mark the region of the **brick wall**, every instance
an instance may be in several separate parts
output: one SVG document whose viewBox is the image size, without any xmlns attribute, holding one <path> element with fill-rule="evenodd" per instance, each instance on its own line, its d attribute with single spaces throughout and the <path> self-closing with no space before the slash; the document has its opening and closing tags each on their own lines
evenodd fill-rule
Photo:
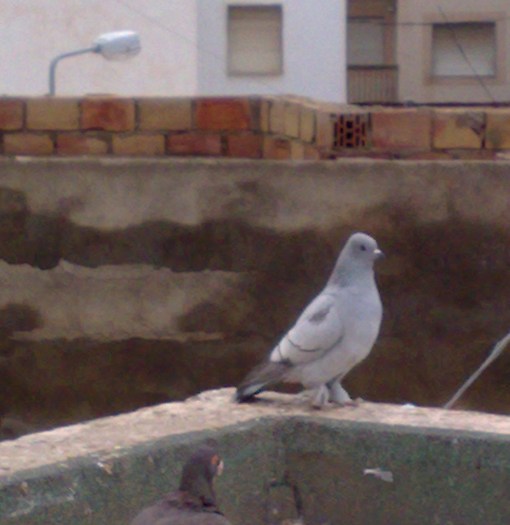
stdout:
<svg viewBox="0 0 510 525">
<path fill-rule="evenodd" d="M 395 108 L 344 106 L 324 104 L 305 99 L 285 97 L 191 98 L 124 98 L 95 96 L 82 98 L 0 98 L 0 155 L 31 155 L 206 156 L 221 157 L 310 160 L 349 157 L 430 159 L 462 158 L 467 159 L 494 159 L 510 157 L 510 108 L 441 108 L 437 107 Z"/>
</svg>

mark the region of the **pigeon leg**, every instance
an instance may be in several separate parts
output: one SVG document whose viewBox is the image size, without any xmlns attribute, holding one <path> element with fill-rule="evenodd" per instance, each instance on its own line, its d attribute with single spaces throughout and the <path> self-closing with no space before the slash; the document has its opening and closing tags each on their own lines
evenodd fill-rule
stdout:
<svg viewBox="0 0 510 525">
<path fill-rule="evenodd" d="M 335 379 L 327 383 L 327 388 L 329 392 L 329 401 L 342 406 L 355 404 L 351 398 L 345 389 L 341 385 L 338 379 Z"/>
<path fill-rule="evenodd" d="M 313 398 L 312 405 L 313 408 L 321 409 L 327 404 L 329 395 L 327 385 L 322 385 L 315 390 L 315 394 Z"/>
</svg>

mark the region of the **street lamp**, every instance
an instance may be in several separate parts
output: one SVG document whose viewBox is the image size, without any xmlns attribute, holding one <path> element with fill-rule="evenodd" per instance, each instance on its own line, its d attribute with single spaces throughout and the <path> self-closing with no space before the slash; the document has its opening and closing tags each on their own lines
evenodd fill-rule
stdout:
<svg viewBox="0 0 510 525">
<path fill-rule="evenodd" d="M 91 47 L 81 49 L 61 54 L 57 56 L 50 62 L 49 75 L 49 96 L 55 96 L 55 78 L 56 68 L 59 61 L 65 58 L 90 53 L 97 53 L 110 60 L 123 60 L 134 56 L 140 52 L 141 46 L 139 36 L 136 32 L 130 31 L 118 31 L 101 35 L 94 41 Z"/>
</svg>

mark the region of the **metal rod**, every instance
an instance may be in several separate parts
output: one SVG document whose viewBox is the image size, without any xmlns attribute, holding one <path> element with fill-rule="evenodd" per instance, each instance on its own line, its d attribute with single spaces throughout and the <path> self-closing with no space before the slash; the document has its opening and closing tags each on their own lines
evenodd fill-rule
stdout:
<svg viewBox="0 0 510 525">
<path fill-rule="evenodd" d="M 468 379 L 458 390 L 454 395 L 442 408 L 450 409 L 464 393 L 476 380 L 481 374 L 501 353 L 506 347 L 510 341 L 510 332 L 505 337 L 500 340 L 494 347 L 490 354 L 482 364 Z"/>
<path fill-rule="evenodd" d="M 55 83 L 56 67 L 60 60 L 70 57 L 84 54 L 92 52 L 98 52 L 101 47 L 97 45 L 95 46 L 78 50 L 61 54 L 52 59 L 50 63 L 49 72 L 49 96 L 55 96 L 56 87 Z"/>
</svg>

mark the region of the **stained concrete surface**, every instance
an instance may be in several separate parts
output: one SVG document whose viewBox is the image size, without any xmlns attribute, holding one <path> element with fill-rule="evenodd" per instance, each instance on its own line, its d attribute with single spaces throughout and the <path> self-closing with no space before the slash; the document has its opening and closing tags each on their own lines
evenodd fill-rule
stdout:
<svg viewBox="0 0 510 525">
<path fill-rule="evenodd" d="M 325 282 L 343 242 L 354 229 L 374 234 L 388 257 L 376 270 L 385 311 L 381 335 L 370 357 L 348 376 L 346 383 L 351 394 L 372 400 L 437 405 L 443 403 L 484 358 L 492 344 L 510 329 L 509 162 L 420 162 L 390 161 L 288 162 L 215 160 L 73 159 L 1 159 L 0 170 L 0 434 L 6 437 L 186 397 L 203 389 L 234 384 L 263 357 Z M 510 403 L 510 354 L 505 354 L 471 388 L 459 406 L 508 414 Z"/>
<path fill-rule="evenodd" d="M 215 439 L 226 462 L 226 469 L 216 486 L 222 507 L 234 524 L 278 523 L 301 516 L 306 525 L 342 524 L 461 525 L 504 524 L 510 521 L 510 418 L 495 415 L 368 403 L 346 408 L 329 407 L 322 411 L 312 410 L 304 396 L 264 393 L 258 403 L 240 405 L 232 403 L 233 388 L 204 393 L 183 403 L 170 403 L 127 414 L 32 435 L 0 444 L 0 525 L 74 524 L 117 525 L 126 524 L 139 508 L 176 486 L 178 473 L 190 450 L 199 443 Z M 393 483 L 363 474 L 365 468 L 379 468 L 393 472 Z"/>
</svg>

